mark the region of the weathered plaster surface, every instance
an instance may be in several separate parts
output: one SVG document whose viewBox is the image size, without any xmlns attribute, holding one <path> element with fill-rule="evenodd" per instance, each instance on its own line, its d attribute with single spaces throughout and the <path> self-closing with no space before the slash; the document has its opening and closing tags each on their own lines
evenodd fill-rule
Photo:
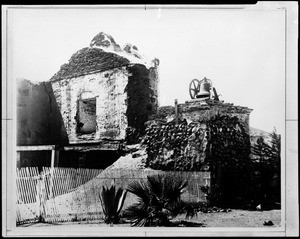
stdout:
<svg viewBox="0 0 300 239">
<path fill-rule="evenodd" d="M 158 75 L 157 68 L 153 67 L 149 69 L 142 65 L 138 64 L 134 64 L 105 71 L 67 79 L 63 79 L 51 82 L 56 100 L 61 112 L 64 123 L 69 137 L 70 143 L 95 142 L 99 142 L 103 139 L 116 140 L 124 140 L 126 137 L 126 127 L 131 126 L 139 131 L 144 129 L 144 124 L 149 118 L 149 116 L 157 112 L 158 104 Z M 80 133 L 78 130 L 78 124 L 82 117 L 78 113 L 78 100 L 96 98 L 96 131 L 91 133 Z M 85 123 L 91 125 L 90 121 Z"/>
<path fill-rule="evenodd" d="M 128 82 L 128 74 L 125 67 L 115 69 L 93 74 L 52 82 L 52 86 L 59 106 L 61 111 L 63 120 L 69 137 L 70 143 L 78 143 L 83 141 L 96 142 L 102 139 L 120 140 L 125 138 L 125 131 L 127 126 L 126 109 L 126 101 L 127 95 L 125 91 L 125 88 Z M 95 133 L 87 134 L 83 134 L 77 133 L 77 120 L 78 100 L 92 98 L 96 97 L 96 121 L 97 125 Z"/>
</svg>

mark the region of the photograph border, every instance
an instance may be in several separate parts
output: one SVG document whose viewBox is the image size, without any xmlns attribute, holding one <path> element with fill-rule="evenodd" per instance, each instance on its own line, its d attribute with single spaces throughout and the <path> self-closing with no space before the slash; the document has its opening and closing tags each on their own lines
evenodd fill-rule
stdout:
<svg viewBox="0 0 300 239">
<path fill-rule="evenodd" d="M 299 235 L 299 209 L 298 186 L 298 117 L 297 106 L 298 102 L 297 81 L 297 64 L 298 60 L 297 56 L 298 24 L 298 2 L 259 2 L 254 5 L 182 5 L 137 5 L 133 6 L 125 5 L 90 5 L 71 5 L 67 6 L 63 5 L 44 6 L 40 5 L 8 5 L 2 6 L 2 110 L 2 227 L 2 236 L 6 237 L 17 236 L 101 236 L 109 237 L 120 236 L 192 236 L 293 236 Z M 105 228 L 97 227 L 86 230 L 76 229 L 69 230 L 63 226 L 59 230 L 53 231 L 52 227 L 32 228 L 15 227 L 15 215 L 16 207 L 14 201 L 16 189 L 16 183 L 13 182 L 16 177 L 16 94 L 16 83 L 12 76 L 12 44 L 10 44 L 12 37 L 12 30 L 9 26 L 12 20 L 11 15 L 7 13 L 12 9 L 20 9 L 39 8 L 45 9 L 54 8 L 76 8 L 85 9 L 89 8 L 110 9 L 122 8 L 125 9 L 139 8 L 152 9 L 162 8 L 171 9 L 201 9 L 206 10 L 217 9 L 260 10 L 269 11 L 281 9 L 285 11 L 285 128 L 285 132 L 282 136 L 282 171 L 281 190 L 282 196 L 281 227 L 273 228 L 205 228 L 147 228 L 117 227 Z"/>
</svg>

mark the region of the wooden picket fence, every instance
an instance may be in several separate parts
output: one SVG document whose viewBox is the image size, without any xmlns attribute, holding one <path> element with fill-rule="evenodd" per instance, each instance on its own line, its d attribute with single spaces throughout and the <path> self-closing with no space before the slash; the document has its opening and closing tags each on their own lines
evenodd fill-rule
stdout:
<svg viewBox="0 0 300 239">
<path fill-rule="evenodd" d="M 60 168 L 54 168 L 51 173 L 51 168 L 44 167 L 40 174 L 37 167 L 27 167 L 23 168 L 17 169 L 17 178 L 16 182 L 17 186 L 17 224 L 29 222 L 34 222 L 40 220 L 40 212 L 39 208 L 41 203 L 41 199 L 45 201 L 58 196 L 72 192 L 79 186 L 94 178 L 101 173 L 104 169 Z M 44 192 L 39 192 L 39 190 L 44 190 Z M 42 196 L 42 198 L 38 197 Z"/>
<path fill-rule="evenodd" d="M 17 225 L 28 222 L 44 221 L 49 222 L 68 221 L 87 220 L 102 219 L 103 215 L 99 199 L 99 194 L 103 186 L 109 186 L 113 184 L 119 187 L 126 188 L 127 185 L 134 180 L 145 180 L 147 176 L 158 173 L 163 174 L 168 172 L 153 170 L 116 170 L 110 171 L 99 169 L 52 168 L 44 167 L 41 173 L 35 168 L 22 168 L 17 171 Z M 184 200 L 197 201 L 205 201 L 204 193 L 200 191 L 200 186 L 205 185 L 210 185 L 210 172 L 171 172 L 175 175 L 189 180 L 187 190 L 183 196 Z M 127 194 L 124 205 L 124 209 L 136 201 L 136 197 L 132 194 Z"/>
</svg>

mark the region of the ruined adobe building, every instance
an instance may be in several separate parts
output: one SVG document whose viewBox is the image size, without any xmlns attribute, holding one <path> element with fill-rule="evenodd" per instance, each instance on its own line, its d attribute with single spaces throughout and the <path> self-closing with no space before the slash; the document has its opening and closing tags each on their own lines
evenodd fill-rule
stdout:
<svg viewBox="0 0 300 239">
<path fill-rule="evenodd" d="M 61 68 L 50 80 L 57 103 L 60 110 L 69 139 L 70 144 L 88 142 L 92 142 L 97 143 L 104 139 L 113 140 L 124 140 L 126 136 L 126 128 L 131 127 L 137 129 L 142 129 L 144 124 L 148 119 L 149 115 L 156 113 L 158 105 L 157 85 L 158 85 L 157 59 L 150 65 L 143 61 L 139 55 L 136 47 L 128 44 L 122 49 L 117 45 L 112 37 L 100 32 L 92 41 L 89 47 L 81 49 L 72 56 L 68 63 L 62 66 Z"/>
<path fill-rule="evenodd" d="M 51 144 L 60 146 L 60 164 L 64 161 L 69 161 L 81 152 L 81 162 L 91 158 L 95 161 L 97 157 L 106 158 L 96 152 L 109 150 L 118 151 L 124 144 L 127 134 L 140 134 L 144 129 L 144 123 L 148 120 L 149 116 L 157 112 L 158 102 L 158 69 L 159 61 L 155 59 L 149 62 L 140 55 L 136 46 L 127 43 L 122 50 L 112 37 L 101 32 L 91 41 L 90 46 L 82 49 L 73 54 L 68 63 L 62 65 L 59 71 L 47 82 L 33 84 L 28 81 L 19 81 L 18 88 L 18 146 L 35 145 L 47 145 Z M 71 151 L 66 154 L 66 150 Z M 119 157 L 115 154 L 114 158 Z"/>
<path fill-rule="evenodd" d="M 49 81 L 35 84 L 25 80 L 18 82 L 18 146 L 39 145 L 55 145 L 57 159 L 54 166 L 69 167 L 87 167 L 104 168 L 111 164 L 119 158 L 125 145 L 140 142 L 139 136 L 144 136 L 144 143 L 148 144 L 148 166 L 155 168 L 191 170 L 202 170 L 207 160 L 214 155 L 207 150 L 213 151 L 219 147 L 210 145 L 215 138 L 222 138 L 224 142 L 231 144 L 236 141 L 232 135 L 241 135 L 237 132 L 240 127 L 245 131 L 241 137 L 247 141 L 249 137 L 249 115 L 252 110 L 246 107 L 237 106 L 210 98 L 205 100 L 195 99 L 172 106 L 158 107 L 158 87 L 159 79 L 158 70 L 159 60 L 146 61 L 140 54 L 136 46 L 127 43 L 122 50 L 112 37 L 101 32 L 91 41 L 90 46 L 82 49 L 73 54 L 68 63 L 62 65 L 60 69 Z M 21 166 L 27 165 L 26 158 L 30 162 L 32 158 L 36 157 L 38 161 L 44 160 L 41 164 L 50 166 L 50 154 L 40 151 L 34 152 L 21 152 Z M 213 121 L 216 115 L 227 118 L 228 124 L 217 127 L 218 121 Z"/>
</svg>

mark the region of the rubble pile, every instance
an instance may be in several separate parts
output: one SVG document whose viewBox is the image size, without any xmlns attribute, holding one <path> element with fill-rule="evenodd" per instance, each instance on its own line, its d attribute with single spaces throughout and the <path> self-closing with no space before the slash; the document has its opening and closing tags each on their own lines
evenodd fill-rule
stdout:
<svg viewBox="0 0 300 239">
<path fill-rule="evenodd" d="M 121 169 L 133 170 L 137 170 L 144 169 L 145 167 L 145 163 L 147 156 L 147 154 L 145 146 L 141 146 L 140 144 L 136 144 L 127 147 L 128 152 L 126 155 L 122 156 L 115 162 L 112 165 L 105 169 L 105 171 L 111 171 Z"/>
</svg>

